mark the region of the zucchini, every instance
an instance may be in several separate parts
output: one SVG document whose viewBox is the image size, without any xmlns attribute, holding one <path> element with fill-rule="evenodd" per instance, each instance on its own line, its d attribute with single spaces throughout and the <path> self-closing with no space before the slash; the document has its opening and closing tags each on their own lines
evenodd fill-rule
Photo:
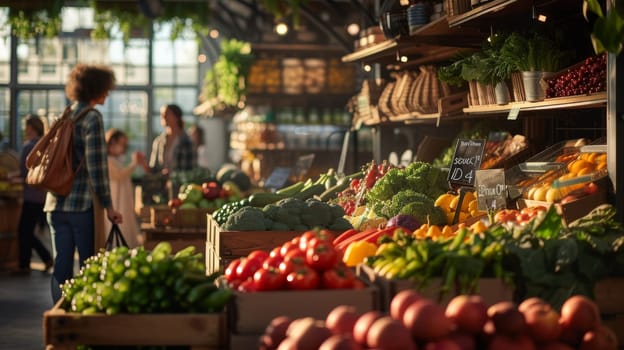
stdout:
<svg viewBox="0 0 624 350">
<path fill-rule="evenodd" d="M 299 181 L 287 187 L 282 188 L 275 191 L 275 194 L 284 195 L 293 195 L 300 192 L 303 188 L 305 184 L 301 181 Z"/>
<path fill-rule="evenodd" d="M 324 185 L 318 184 L 314 184 L 300 192 L 292 196 L 294 198 L 302 200 L 305 200 L 321 194 L 325 191 L 325 189 Z"/>
<path fill-rule="evenodd" d="M 261 208 L 269 204 L 272 204 L 282 199 L 290 197 L 289 195 L 283 194 L 271 193 L 268 192 L 264 193 L 255 193 L 249 197 L 250 206 Z"/>
<path fill-rule="evenodd" d="M 341 192 L 347 188 L 348 188 L 349 184 L 350 184 L 350 180 L 346 178 L 341 178 L 343 179 L 338 180 L 336 184 L 323 192 L 320 196 L 320 200 L 324 202 L 325 202 L 336 197 L 339 192 Z"/>
</svg>

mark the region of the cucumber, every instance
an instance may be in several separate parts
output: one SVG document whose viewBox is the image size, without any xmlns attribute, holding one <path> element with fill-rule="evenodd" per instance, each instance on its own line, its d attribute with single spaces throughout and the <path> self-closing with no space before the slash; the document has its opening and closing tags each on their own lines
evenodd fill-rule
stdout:
<svg viewBox="0 0 624 350">
<path fill-rule="evenodd" d="M 305 184 L 301 181 L 299 181 L 287 187 L 285 187 L 274 192 L 277 194 L 284 195 L 293 195 L 300 192 L 303 188 Z"/>
<path fill-rule="evenodd" d="M 290 197 L 289 195 L 283 194 L 271 193 L 268 192 L 264 193 L 255 193 L 249 197 L 250 206 L 261 208 L 269 204 L 272 204 L 282 199 Z"/>
<path fill-rule="evenodd" d="M 347 178 L 343 178 L 339 180 L 338 180 L 336 184 L 323 192 L 320 196 L 320 200 L 324 202 L 325 202 L 336 197 L 339 192 L 341 192 L 347 188 L 348 188 L 350 182 Z"/>
<path fill-rule="evenodd" d="M 294 198 L 302 200 L 305 200 L 321 194 L 325 191 L 325 189 L 324 185 L 318 184 L 313 184 L 304 190 L 292 196 Z"/>
</svg>

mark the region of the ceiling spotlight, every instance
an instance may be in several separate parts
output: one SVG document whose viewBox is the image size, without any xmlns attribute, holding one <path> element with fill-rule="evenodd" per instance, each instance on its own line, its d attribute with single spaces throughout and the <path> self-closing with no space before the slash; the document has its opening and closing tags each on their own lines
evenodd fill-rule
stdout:
<svg viewBox="0 0 624 350">
<path fill-rule="evenodd" d="M 371 67 L 369 64 L 365 64 L 363 67 L 363 70 L 366 72 L 370 72 L 372 68 Z"/>
<path fill-rule="evenodd" d="M 198 62 L 201 63 L 205 63 L 207 59 L 207 56 L 204 54 L 199 54 L 198 57 Z"/>
<path fill-rule="evenodd" d="M 280 22 L 276 24 L 275 29 L 276 33 L 279 35 L 283 36 L 287 34 L 289 29 L 287 24 L 282 22 Z"/>
<path fill-rule="evenodd" d="M 543 22 L 543 23 L 547 21 L 547 16 L 546 16 L 542 14 L 540 14 L 537 18 L 538 21 Z"/>
<path fill-rule="evenodd" d="M 401 56 L 400 59 L 400 61 L 404 63 L 408 61 L 408 57 L 406 56 Z"/>
<path fill-rule="evenodd" d="M 220 33 L 219 32 L 219 31 L 215 29 L 211 29 L 213 30 L 210 30 L 209 35 L 212 39 L 216 39 L 218 38 Z"/>
<path fill-rule="evenodd" d="M 347 26 L 347 30 L 348 34 L 352 36 L 356 36 L 359 32 L 360 30 L 360 26 L 356 23 L 352 23 Z"/>
</svg>

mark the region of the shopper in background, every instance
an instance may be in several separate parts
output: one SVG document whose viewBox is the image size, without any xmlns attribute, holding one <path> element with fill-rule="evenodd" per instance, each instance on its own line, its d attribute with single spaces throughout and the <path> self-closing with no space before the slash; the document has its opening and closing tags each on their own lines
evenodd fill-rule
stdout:
<svg viewBox="0 0 624 350">
<path fill-rule="evenodd" d="M 192 141 L 197 155 L 197 165 L 201 168 L 209 169 L 209 157 L 208 150 L 205 145 L 204 140 L 204 132 L 201 126 L 196 124 L 191 126 L 188 130 L 188 134 Z"/>
<path fill-rule="evenodd" d="M 72 113 L 75 117 L 87 108 L 92 109 L 74 124 L 73 145 L 73 155 L 74 169 L 77 169 L 70 193 L 65 197 L 48 192 L 44 209 L 47 213 L 47 219 L 51 230 L 55 262 L 51 283 L 52 297 L 55 303 L 61 296 L 60 285 L 73 276 L 75 250 L 78 250 L 80 265 L 84 264 L 85 259 L 93 255 L 96 227 L 103 227 L 103 223 L 98 223 L 99 213 L 98 208 L 105 208 L 108 219 L 117 224 L 122 223 L 122 216 L 113 206 L 111 201 L 107 160 L 107 154 L 102 116 L 94 107 L 104 104 L 110 90 L 114 88 L 115 80 L 113 71 L 106 66 L 78 64 L 71 71 L 65 89 L 67 97 L 74 102 Z"/>
<path fill-rule="evenodd" d="M 51 254 L 41 241 L 35 235 L 35 230 L 37 227 L 44 229 L 47 225 L 45 214 L 43 210 L 46 194 L 45 192 L 24 184 L 23 187 L 23 199 L 22 208 L 19 220 L 18 229 L 19 259 L 19 269 L 15 272 L 20 273 L 26 273 L 30 272 L 30 267 L 32 251 L 34 249 L 45 265 L 44 271 L 48 271 L 52 268 L 53 262 Z M 25 116 L 25 125 L 24 134 L 25 142 L 21 151 L 20 158 L 20 177 L 19 181 L 23 183 L 27 174 L 26 161 L 27 156 L 44 133 L 44 125 L 42 121 L 39 117 L 32 115 Z"/>
<path fill-rule="evenodd" d="M 166 175 L 173 171 L 186 170 L 190 170 L 196 167 L 197 157 L 191 140 L 184 130 L 184 123 L 182 117 L 182 110 L 178 105 L 172 104 L 161 107 L 161 124 L 165 130 L 160 135 L 155 138 L 152 147 L 150 160 L 149 164 L 152 169 L 159 171 Z"/>
<path fill-rule="evenodd" d="M 110 129 L 105 133 L 105 138 L 107 146 L 111 197 L 113 207 L 120 211 L 125 220 L 119 225 L 120 229 L 130 248 L 133 248 L 143 244 L 143 239 L 136 218 L 134 203 L 134 189 L 132 183 L 131 177 L 137 165 L 141 165 L 146 172 L 148 167 L 145 156 L 142 152 L 133 152 L 130 164 L 124 165 L 124 156 L 127 152 L 128 146 L 128 137 L 123 131 L 116 129 Z M 106 232 L 109 232 L 112 226 L 112 222 L 106 221 Z"/>
</svg>

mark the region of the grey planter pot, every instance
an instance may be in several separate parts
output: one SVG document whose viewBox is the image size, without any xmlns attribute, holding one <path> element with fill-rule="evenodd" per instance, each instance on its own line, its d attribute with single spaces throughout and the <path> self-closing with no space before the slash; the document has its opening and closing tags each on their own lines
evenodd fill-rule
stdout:
<svg viewBox="0 0 624 350">
<path fill-rule="evenodd" d="M 509 89 L 506 83 L 507 82 L 499 82 L 495 87 L 495 92 L 496 104 L 500 105 L 504 105 L 509 103 L 510 101 L 510 94 Z"/>
<path fill-rule="evenodd" d="M 545 96 L 545 92 L 543 87 L 540 83 L 544 73 L 540 71 L 528 71 L 522 72 L 525 93 L 526 97 L 526 101 L 533 102 L 542 101 Z"/>
</svg>

